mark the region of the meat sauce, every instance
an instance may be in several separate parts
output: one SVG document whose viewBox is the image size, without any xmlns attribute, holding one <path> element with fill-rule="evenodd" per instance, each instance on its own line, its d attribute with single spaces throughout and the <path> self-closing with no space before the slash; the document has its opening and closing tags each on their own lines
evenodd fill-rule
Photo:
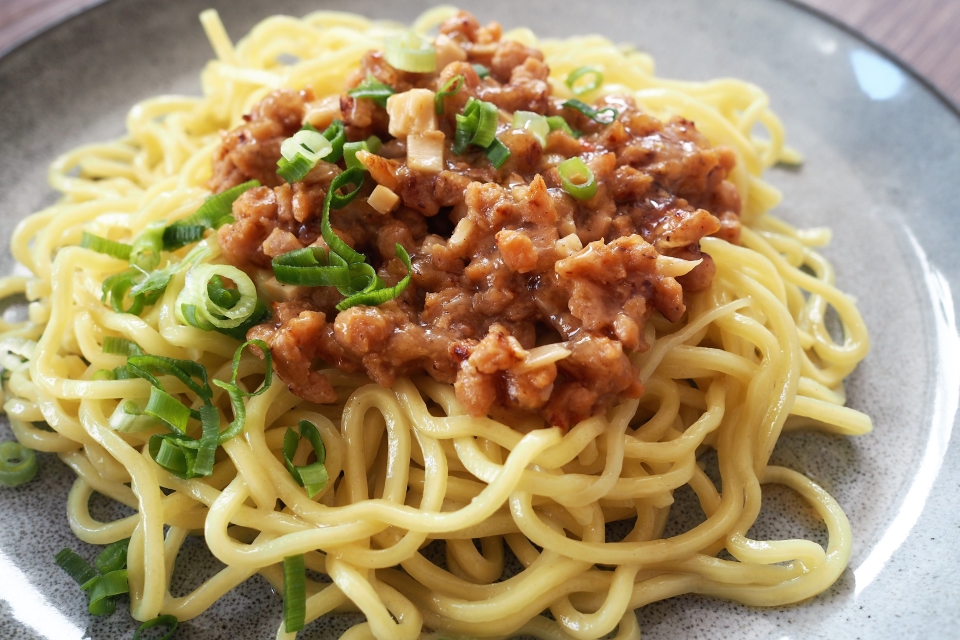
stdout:
<svg viewBox="0 0 960 640">
<path fill-rule="evenodd" d="M 711 147 L 692 122 L 679 118 L 664 123 L 643 112 L 629 97 L 609 96 L 594 105 L 615 107 L 620 116 L 609 125 L 595 122 L 552 96 L 542 52 L 502 37 L 496 22 L 482 28 L 471 15 L 462 12 L 441 25 L 437 56 L 447 61 L 439 73 L 415 74 L 392 69 L 380 52 L 367 52 L 345 91 L 371 76 L 400 93 L 413 89 L 437 90 L 457 74 L 465 77 L 462 91 L 447 98 L 435 125 L 445 136 L 444 168 L 435 174 L 407 167 L 405 140 L 390 136 L 387 110 L 370 100 L 348 96 L 319 99 L 309 91 L 276 91 L 255 107 L 238 129 L 224 133 L 215 157 L 211 187 L 218 192 L 254 178 L 264 185 L 246 192 L 234 204 L 235 222 L 218 230 L 224 258 L 264 283 L 274 256 L 307 246 L 326 247 L 319 230 L 326 189 L 344 166 L 321 162 L 301 181 L 288 185 L 275 173 L 282 141 L 308 122 L 325 127 L 333 116 L 343 119 L 350 142 L 376 135 L 386 142 L 377 154 L 362 157 L 369 174 L 359 198 L 331 214 L 332 229 L 350 246 L 363 253 L 389 287 L 402 279 L 407 269 L 393 254 L 397 242 L 412 256 L 413 280 L 400 297 L 375 307 L 357 306 L 338 313 L 334 306 L 343 298 L 333 287 L 287 288 L 274 296 L 272 319 L 248 332 L 270 345 L 278 374 L 294 393 L 312 402 L 329 403 L 337 398 L 330 381 L 318 370 L 325 362 L 347 372 L 361 372 L 387 387 L 398 377 L 424 373 L 455 386 L 457 398 L 471 415 L 539 414 L 547 423 L 567 428 L 625 398 L 638 398 L 644 391 L 628 354 L 648 349 L 642 329 L 654 311 L 675 322 L 685 313 L 684 292 L 708 288 L 715 270 L 711 258 L 700 251 L 699 240 L 707 234 L 738 242 L 740 197 L 727 177 L 736 160 L 731 150 Z M 451 151 L 456 119 L 470 97 L 491 102 L 502 110 L 497 137 L 512 153 L 498 170 L 478 148 L 459 156 Z M 599 185 L 592 198 L 580 202 L 564 192 L 556 166 L 574 155 L 584 159 Z M 555 129 L 542 144 L 529 132 L 509 125 L 514 109 L 564 117 L 580 138 Z M 384 215 L 365 202 L 377 183 L 399 195 L 399 207 Z M 664 275 L 660 256 L 703 261 L 687 274 L 676 278 Z M 490 75 L 481 80 L 472 64 L 488 66 Z M 561 343 L 545 358 L 542 344 Z"/>
</svg>

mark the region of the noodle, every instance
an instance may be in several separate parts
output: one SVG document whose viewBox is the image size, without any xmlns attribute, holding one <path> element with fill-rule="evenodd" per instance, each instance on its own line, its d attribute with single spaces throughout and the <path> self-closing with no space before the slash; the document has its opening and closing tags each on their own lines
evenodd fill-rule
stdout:
<svg viewBox="0 0 960 640">
<path fill-rule="evenodd" d="M 798 602 L 828 589 L 845 567 L 852 548 L 849 522 L 836 501 L 807 477 L 767 463 L 786 422 L 856 436 L 871 430 L 870 418 L 845 406 L 842 382 L 869 350 L 867 331 L 851 298 L 835 287 L 833 267 L 813 250 L 830 237 L 825 230 L 798 231 L 767 213 L 781 198 L 759 175 L 776 162 L 799 162 L 760 88 L 731 78 L 695 84 L 657 78 L 650 57 L 595 36 L 541 42 L 526 28 L 504 35 L 543 49 L 554 94 L 571 96 L 561 79 L 578 66 L 593 65 L 606 72 L 600 94 L 627 93 L 658 119 L 679 115 L 694 121 L 712 144 L 732 147 L 737 161 L 730 177 L 744 201 L 742 247 L 709 237 L 701 242 L 718 267 L 711 288 L 688 296 L 687 312 L 677 324 L 656 315 L 645 329 L 649 350 L 634 356 L 646 394 L 569 428 L 531 429 L 468 416 L 450 387 L 426 378 L 400 379 L 390 390 L 335 370 L 327 371 L 341 401 L 335 405 L 311 405 L 278 383 L 246 402 L 245 432 L 225 443 L 210 477 L 180 479 L 157 464 L 146 447 L 150 432 L 117 432 L 108 419 L 119 403 L 151 395 L 147 380 L 94 380 L 94 373 L 125 362 L 100 347 L 107 336 L 125 337 L 151 354 L 199 362 L 218 380 L 229 380 L 236 340 L 179 323 L 173 309 L 185 275 L 175 275 L 162 298 L 140 316 L 114 312 L 100 301 L 101 282 L 118 270 L 118 260 L 78 247 L 83 230 L 113 239 L 135 237 L 153 221 L 183 219 L 203 204 L 219 130 L 233 127 L 273 88 L 311 86 L 317 96 L 336 94 L 363 54 L 402 27 L 335 11 L 265 19 L 234 47 L 214 11 L 200 17 L 217 57 L 202 71 L 203 98 L 162 97 L 145 100 L 130 111 L 125 139 L 72 150 L 53 163 L 48 177 L 63 199 L 18 224 L 11 243 L 14 257 L 35 275 L 0 280 L 0 296 L 26 295 L 29 320 L 0 326 L 7 379 L 4 406 L 16 438 L 31 449 L 56 453 L 77 475 L 66 506 L 71 528 L 81 541 L 102 545 L 129 537 L 128 573 L 132 616 L 141 621 L 164 613 L 190 620 L 257 572 L 282 591 L 282 559 L 304 553 L 308 569 L 328 574 L 333 584 L 307 581 L 306 621 L 337 611 L 360 611 L 367 617 L 344 638 L 508 637 L 525 634 L 546 639 L 640 638 L 634 608 L 675 595 L 697 593 L 763 607 Z M 786 485 L 816 510 L 830 532 L 827 549 L 809 540 L 758 541 L 747 536 L 761 509 L 763 483 Z M 331 481 L 311 500 L 287 470 L 280 453 L 285 429 L 303 419 L 317 425 L 327 452 L 325 465 Z M 227 567 L 182 598 L 168 590 L 175 559 L 189 532 L 202 529 L 207 547 Z M 695 492 L 706 519 L 683 534 L 662 538 L 675 491 L 686 484 Z M 137 511 L 115 522 L 97 522 L 87 508 L 94 491 Z M 240 383 L 256 388 L 264 369 L 259 359 L 245 355 L 240 365 Z M 722 483 L 720 492 L 697 461 L 705 449 L 715 449 Z M 548 364 L 570 355 L 560 344 L 537 349 L 531 362 Z M 419 16 L 413 28 L 423 33 L 453 12 L 441 7 Z M 445 540 L 446 569 L 428 560 L 423 547 L 434 540 Z M 621 541 L 608 541 L 606 523 L 634 519 Z M 501 581 L 508 555 L 505 544 L 523 569 Z M 831 334 L 828 308 L 840 319 L 842 340 Z M 215 387 L 213 401 L 228 415 L 225 392 Z M 214 237 L 207 241 L 211 261 L 220 253 Z M 175 380 L 166 384 L 169 394 L 187 391 Z M 301 446 L 294 463 L 305 464 L 308 451 Z M 294 638 L 281 623 L 277 638 Z"/>
</svg>

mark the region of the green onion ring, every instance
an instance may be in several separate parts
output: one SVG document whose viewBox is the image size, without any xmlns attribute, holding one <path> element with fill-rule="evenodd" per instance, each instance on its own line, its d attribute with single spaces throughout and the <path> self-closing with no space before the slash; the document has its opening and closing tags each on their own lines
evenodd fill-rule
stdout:
<svg viewBox="0 0 960 640">
<path fill-rule="evenodd" d="M 14 440 L 0 443 L 0 485 L 11 487 L 18 486 L 30 481 L 37 473 L 37 464 L 35 452 Z"/>
</svg>

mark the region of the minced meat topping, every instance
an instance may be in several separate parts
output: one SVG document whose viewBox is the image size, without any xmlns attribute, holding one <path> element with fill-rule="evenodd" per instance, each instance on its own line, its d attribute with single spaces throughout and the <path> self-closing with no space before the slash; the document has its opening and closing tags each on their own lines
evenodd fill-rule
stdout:
<svg viewBox="0 0 960 640">
<path fill-rule="evenodd" d="M 566 428 L 626 398 L 638 398 L 644 391 L 628 354 L 649 348 L 643 337 L 645 323 L 654 311 L 675 322 L 685 313 L 684 292 L 708 288 L 715 270 L 711 258 L 700 251 L 699 240 L 707 234 L 738 242 L 740 197 L 727 177 L 736 160 L 730 149 L 712 148 L 691 122 L 678 117 L 665 123 L 643 112 L 629 96 L 607 96 L 593 106 L 613 106 L 620 115 L 610 124 L 599 124 L 552 96 L 541 51 L 504 39 L 496 22 L 482 28 L 473 16 L 463 12 L 441 24 L 437 45 L 440 72 L 420 75 L 391 68 L 380 51 L 367 52 L 345 91 L 371 77 L 410 97 L 430 96 L 457 74 L 464 76 L 463 90 L 445 99 L 442 116 L 405 112 L 403 120 L 372 100 L 348 96 L 319 98 L 309 91 L 276 90 L 253 109 L 239 128 L 225 133 L 215 155 L 211 187 L 218 192 L 254 178 L 264 186 L 249 190 L 234 203 L 234 221 L 217 233 L 226 260 L 249 273 L 273 301 L 273 318 L 248 333 L 270 344 L 277 372 L 294 393 L 314 403 L 335 402 L 334 388 L 319 369 L 330 364 L 346 372 L 361 372 L 387 387 L 398 377 L 424 373 L 455 387 L 457 397 L 471 416 L 539 413 L 548 423 Z M 322 161 L 300 181 L 288 185 L 276 173 L 281 143 L 308 122 L 322 130 L 335 118 L 343 120 L 348 141 L 362 141 L 375 134 L 385 142 L 376 154 L 357 154 L 369 174 L 359 197 L 330 216 L 335 234 L 366 257 L 389 287 L 406 275 L 406 268 L 393 254 L 397 242 L 412 256 L 413 280 L 400 297 L 375 307 L 357 306 L 338 312 L 334 306 L 343 299 L 334 287 L 282 287 L 272 280 L 271 259 L 307 246 L 326 248 L 319 229 L 326 189 L 345 166 Z M 458 156 L 451 149 L 458 115 L 471 97 L 495 104 L 502 111 L 496 136 L 511 153 L 499 170 L 475 146 Z M 434 168 L 407 161 L 408 138 L 401 129 L 428 118 L 431 140 L 443 140 L 443 160 Z M 577 201 L 563 189 L 556 165 L 578 155 L 593 172 L 599 188 L 589 200 Z M 549 133 L 544 147 L 532 133 L 509 125 L 515 109 L 564 118 L 580 138 L 558 129 Z M 676 278 L 665 275 L 661 256 L 701 261 L 692 271 Z M 378 185 L 397 196 L 392 210 L 366 201 Z M 479 78 L 474 63 L 488 67 L 489 77 Z"/>
</svg>

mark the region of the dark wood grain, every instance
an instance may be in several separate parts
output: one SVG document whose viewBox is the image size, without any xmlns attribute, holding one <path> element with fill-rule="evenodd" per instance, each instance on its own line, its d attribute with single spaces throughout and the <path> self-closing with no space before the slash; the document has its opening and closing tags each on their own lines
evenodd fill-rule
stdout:
<svg viewBox="0 0 960 640">
<path fill-rule="evenodd" d="M 960 0 L 799 0 L 844 22 L 894 53 L 926 77 L 956 103 L 960 105 Z M 103 0 L 0 0 L 0 52 L 5 50 L 65 16 Z"/>
</svg>

